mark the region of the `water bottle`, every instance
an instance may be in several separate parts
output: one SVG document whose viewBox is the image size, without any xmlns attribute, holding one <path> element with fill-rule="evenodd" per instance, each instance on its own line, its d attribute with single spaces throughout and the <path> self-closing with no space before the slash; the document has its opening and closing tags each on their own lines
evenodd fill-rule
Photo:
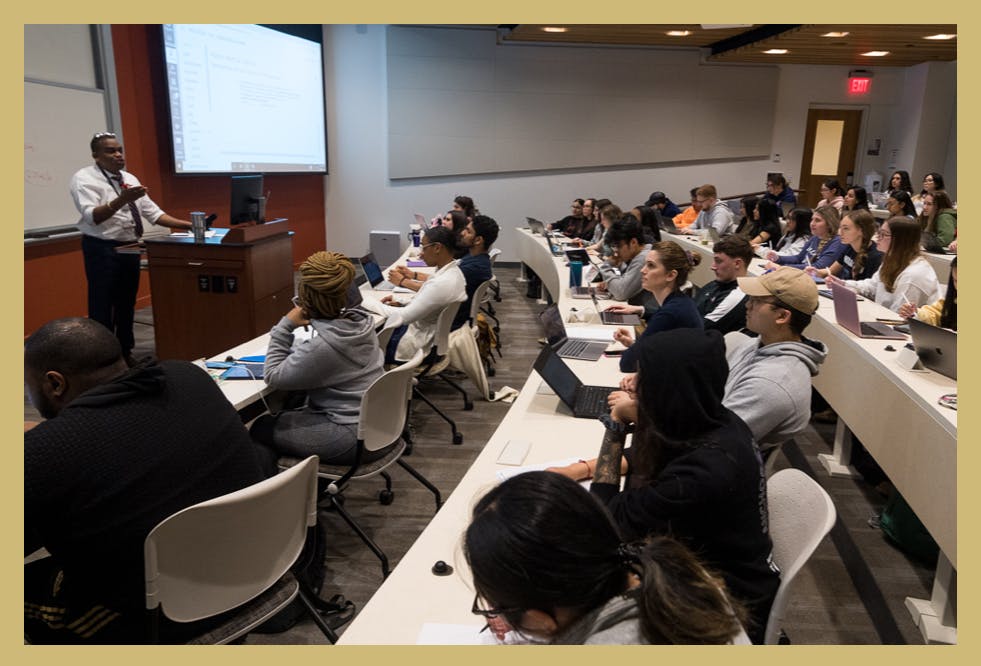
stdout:
<svg viewBox="0 0 981 666">
<path fill-rule="evenodd" d="M 410 227 L 410 231 L 409 236 L 412 243 L 413 247 L 419 248 L 421 244 L 421 228 L 419 224 L 411 224 Z"/>
<path fill-rule="evenodd" d="M 190 213 L 192 226 L 192 231 L 195 242 L 202 242 L 205 240 L 206 222 L 206 214 L 200 211 L 196 211 Z"/>
</svg>

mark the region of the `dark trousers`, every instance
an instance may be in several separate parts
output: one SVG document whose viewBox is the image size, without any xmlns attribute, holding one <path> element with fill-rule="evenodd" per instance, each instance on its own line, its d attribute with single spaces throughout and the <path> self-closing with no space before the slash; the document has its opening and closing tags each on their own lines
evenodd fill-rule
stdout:
<svg viewBox="0 0 981 666">
<path fill-rule="evenodd" d="M 82 239 L 83 258 L 88 287 L 88 317 L 107 327 L 119 340 L 124 355 L 129 354 L 134 346 L 133 324 L 135 304 L 140 275 L 140 254 L 118 254 L 116 248 L 127 243 L 100 239 L 83 234 Z"/>
</svg>

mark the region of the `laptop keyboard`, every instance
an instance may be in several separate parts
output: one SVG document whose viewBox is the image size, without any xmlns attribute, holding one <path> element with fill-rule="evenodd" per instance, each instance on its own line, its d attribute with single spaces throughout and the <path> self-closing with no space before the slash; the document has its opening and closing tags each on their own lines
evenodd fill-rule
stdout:
<svg viewBox="0 0 981 666">
<path fill-rule="evenodd" d="M 577 394 L 577 401 L 576 408 L 579 413 L 600 415 L 608 411 L 607 399 L 611 389 L 605 387 L 593 386 L 583 386 Z"/>
<path fill-rule="evenodd" d="M 860 324 L 862 333 L 866 335 L 888 335 L 896 333 L 892 328 L 884 324 L 864 322 Z"/>
<path fill-rule="evenodd" d="M 577 355 L 582 353 L 589 346 L 590 342 L 586 340 L 569 340 L 561 347 L 561 353 L 566 354 Z"/>
<path fill-rule="evenodd" d="M 624 323 L 624 315 L 617 313 L 607 312 L 603 312 L 601 316 L 602 321 L 606 324 L 620 324 Z"/>
</svg>

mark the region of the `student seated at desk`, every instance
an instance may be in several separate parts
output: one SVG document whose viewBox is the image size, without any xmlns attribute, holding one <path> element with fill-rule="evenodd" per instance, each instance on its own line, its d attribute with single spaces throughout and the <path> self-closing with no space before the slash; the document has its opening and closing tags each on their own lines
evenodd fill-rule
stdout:
<svg viewBox="0 0 981 666">
<path fill-rule="evenodd" d="M 456 330 L 465 324 L 469 319 L 473 294 L 480 285 L 494 276 L 489 255 L 489 250 L 498 237 L 499 227 L 494 219 L 483 215 L 477 215 L 471 220 L 455 235 L 460 250 L 456 253 L 459 267 L 465 278 L 466 284 L 466 300 L 460 305 L 450 330 Z M 396 266 L 389 271 L 389 282 L 418 292 L 431 275 L 417 271 L 404 266 Z"/>
<path fill-rule="evenodd" d="M 611 225 L 605 237 L 615 258 L 598 269 L 604 281 L 595 286 L 607 291 L 613 299 L 641 305 L 651 298 L 651 293 L 644 290 L 642 283 L 642 272 L 646 256 L 652 246 L 645 243 L 644 231 L 640 223 L 631 215 L 625 215 Z"/>
<path fill-rule="evenodd" d="M 722 582 L 708 573 L 689 550 L 672 538 L 657 536 L 647 542 L 623 543 L 616 525 L 590 494 L 569 478 L 546 472 L 528 472 L 506 480 L 483 496 L 476 505 L 464 541 L 464 553 L 472 572 L 476 596 L 472 612 L 484 616 L 500 640 L 510 628 L 530 642 L 556 644 L 706 644 L 749 643 L 739 621 L 743 610 L 726 596 Z"/>
<path fill-rule="evenodd" d="M 361 397 L 368 386 L 382 374 L 382 353 L 378 345 L 374 319 L 370 313 L 359 308 L 349 308 L 347 292 L 354 278 L 354 267 L 343 254 L 322 251 L 314 254 L 301 264 L 297 303 L 271 330 L 264 368 L 264 381 L 274 389 L 285 391 L 302 391 L 307 394 L 303 407 L 260 416 L 252 425 L 250 433 L 256 441 L 281 455 L 300 457 L 317 454 L 322 464 L 352 464 L 355 458 Z M 300 326 L 311 326 L 317 335 L 294 346 L 294 330 Z M 383 450 L 374 452 L 375 456 L 385 455 Z"/>
<path fill-rule="evenodd" d="M 920 254 L 921 229 L 919 223 L 904 217 L 892 217 L 884 222 L 879 232 L 877 241 L 878 249 L 885 254 L 880 267 L 871 278 L 860 280 L 841 280 L 833 276 L 826 277 L 826 282 L 842 284 L 896 313 L 905 302 L 920 306 L 939 300 L 940 287 L 933 267 Z"/>
<path fill-rule="evenodd" d="M 654 244 L 646 256 L 644 265 L 640 270 L 643 289 L 650 293 L 658 307 L 648 318 L 642 338 L 646 338 L 658 332 L 678 328 L 702 328 L 703 322 L 692 298 L 679 290 L 687 282 L 689 270 L 700 263 L 701 256 L 685 250 L 673 241 L 662 241 Z M 620 359 L 620 369 L 624 372 L 635 372 L 637 362 L 634 338 L 629 329 L 621 327 L 614 334 L 614 339 L 627 347 Z M 612 312 L 635 312 L 636 306 L 612 305 L 607 309 Z"/>
<path fill-rule="evenodd" d="M 866 210 L 848 211 L 842 218 L 838 230 L 839 237 L 844 249 L 841 258 L 826 268 L 816 268 L 810 265 L 804 269 L 810 275 L 823 278 L 830 275 L 845 279 L 861 280 L 872 277 L 879 268 L 884 255 L 877 247 L 874 239 L 877 229 L 874 216 Z"/>
<path fill-rule="evenodd" d="M 754 642 L 762 642 L 768 616 L 779 582 L 779 573 L 771 563 L 772 544 L 767 530 L 768 518 L 764 468 L 749 427 L 722 403 L 728 371 L 723 338 L 719 332 L 677 329 L 646 337 L 638 342 L 637 402 L 632 410 L 627 402 L 618 404 L 602 420 L 606 428 L 598 459 L 550 469 L 576 480 L 592 479 L 591 492 L 605 503 L 627 540 L 668 533 L 692 549 L 709 568 L 720 572 L 731 595 L 749 609 L 750 621 L 746 631 Z M 630 424 L 636 425 L 631 447 L 624 453 L 624 444 Z M 621 474 L 627 474 L 624 491 L 620 490 Z"/>
<path fill-rule="evenodd" d="M 435 227 L 426 230 L 421 245 L 421 257 L 428 266 L 437 268 L 420 287 L 418 292 L 407 305 L 403 305 L 394 295 L 387 295 L 373 305 L 365 298 L 369 307 L 388 317 L 388 326 L 395 327 L 385 353 L 385 364 L 403 363 L 413 357 L 417 350 L 429 348 L 433 341 L 440 312 L 451 303 L 458 303 L 466 300 L 466 280 L 453 256 L 456 251 L 455 234 L 445 227 Z M 394 283 L 398 286 L 407 279 L 403 277 Z"/>
<path fill-rule="evenodd" d="M 935 302 L 918 308 L 912 304 L 904 303 L 898 311 L 901 316 L 908 319 L 912 317 L 929 324 L 957 331 L 957 258 L 955 257 L 951 264 L 947 287 L 944 297 Z"/>
<path fill-rule="evenodd" d="M 810 238 L 810 223 L 812 219 L 812 210 L 808 208 L 795 208 L 788 214 L 783 235 L 777 240 L 770 243 L 773 250 L 779 256 L 798 255 Z M 761 246 L 753 246 L 755 250 Z"/>
<path fill-rule="evenodd" d="M 825 268 L 839 260 L 844 251 L 837 233 L 840 220 L 840 215 L 837 209 L 831 206 L 820 206 L 813 211 L 810 225 L 811 237 L 797 255 L 784 255 L 772 250 L 767 253 L 767 269 L 774 269 L 781 265 L 804 269 L 807 265 L 816 268 Z"/>
</svg>

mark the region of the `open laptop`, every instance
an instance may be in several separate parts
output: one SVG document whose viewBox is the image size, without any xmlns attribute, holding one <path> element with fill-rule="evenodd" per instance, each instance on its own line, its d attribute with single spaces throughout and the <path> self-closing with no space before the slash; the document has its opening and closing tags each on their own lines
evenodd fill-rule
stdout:
<svg viewBox="0 0 981 666">
<path fill-rule="evenodd" d="M 576 375 L 551 347 L 545 345 L 534 363 L 534 368 L 561 400 L 565 404 L 572 410 L 574 416 L 580 418 L 596 418 L 609 411 L 607 400 L 609 394 L 618 389 L 611 387 L 584 385 Z"/>
<path fill-rule="evenodd" d="M 581 360 L 597 361 L 602 356 L 611 343 L 611 340 L 569 339 L 557 304 L 553 303 L 547 307 L 539 314 L 539 318 L 543 325 L 547 342 L 546 346 L 551 347 L 559 356 Z"/>
<path fill-rule="evenodd" d="M 398 293 L 411 293 L 411 290 L 402 287 L 398 287 L 385 279 L 379 266 L 372 252 L 360 258 L 361 265 L 367 277 L 372 289 L 382 291 L 392 291 Z"/>
<path fill-rule="evenodd" d="M 607 312 L 601 308 L 594 292 L 591 296 L 596 310 L 600 317 L 603 324 L 608 325 L 633 326 L 641 324 L 641 320 L 639 316 L 635 314 L 626 314 Z"/>
<path fill-rule="evenodd" d="M 564 255 L 562 251 L 558 241 L 549 230 L 545 229 L 543 233 L 547 241 L 551 254 L 556 257 Z"/>
<path fill-rule="evenodd" d="M 349 261 L 353 264 L 355 271 L 354 284 L 357 288 L 369 280 L 366 275 L 360 259 L 352 257 L 348 257 Z"/>
<path fill-rule="evenodd" d="M 672 220 L 662 215 L 661 211 L 655 207 L 654 208 L 655 217 L 661 230 L 672 235 L 681 235 L 682 231 L 678 229 Z"/>
<path fill-rule="evenodd" d="M 431 224 L 421 214 L 415 213 L 414 216 L 415 222 L 420 225 L 421 228 L 424 229 L 428 228 Z"/>
<path fill-rule="evenodd" d="M 855 292 L 848 288 L 836 283 L 831 283 L 836 321 L 838 324 L 861 338 L 886 339 L 895 339 L 904 340 L 907 336 L 894 330 L 889 326 L 880 322 L 860 322 L 859 317 L 858 304 Z"/>
<path fill-rule="evenodd" d="M 910 319 L 908 323 L 914 347 L 918 357 L 923 366 L 951 379 L 957 380 L 957 332 L 931 325 L 916 319 Z"/>
<path fill-rule="evenodd" d="M 534 235 L 535 234 L 544 235 L 545 228 L 545 224 L 539 220 L 531 217 L 526 217 L 526 220 L 528 227 Z"/>
</svg>

